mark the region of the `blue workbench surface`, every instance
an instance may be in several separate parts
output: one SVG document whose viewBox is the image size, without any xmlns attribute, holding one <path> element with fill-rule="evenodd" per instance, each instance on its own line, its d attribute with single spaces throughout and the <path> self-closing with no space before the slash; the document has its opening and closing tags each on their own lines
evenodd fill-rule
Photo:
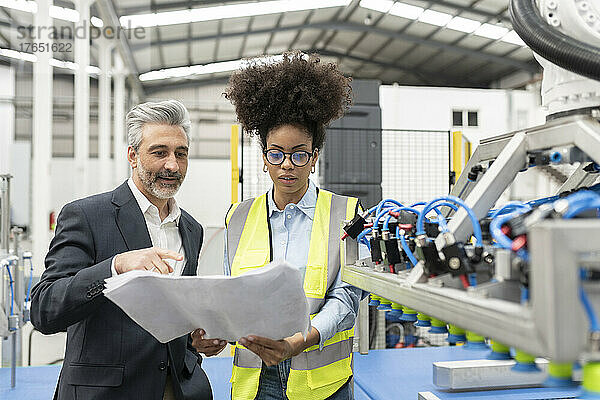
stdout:
<svg viewBox="0 0 600 400">
<path fill-rule="evenodd" d="M 476 399 L 497 400 L 504 399 L 519 400 L 576 398 L 580 391 L 576 388 L 566 389 L 560 388 L 529 388 L 502 390 L 463 392 L 447 392 L 439 390 L 433 384 L 433 368 L 432 363 L 436 361 L 450 361 L 485 358 L 488 352 L 479 350 L 468 350 L 461 346 L 457 347 L 442 347 L 376 350 L 371 350 L 367 356 L 356 355 L 354 361 L 355 383 L 374 400 L 416 400 L 419 392 L 431 392 L 442 400 L 451 399 Z"/>
<path fill-rule="evenodd" d="M 53 394 L 60 370 L 60 366 L 39 366 L 37 367 L 25 367 L 17 369 L 16 382 L 16 388 L 10 389 L 10 368 L 0 368 L 0 400 L 50 400 Z M 230 393 L 231 387 L 229 380 L 231 375 L 232 361 L 232 357 L 214 357 L 212 358 L 204 358 L 202 365 L 208 376 L 213 390 L 213 398 L 216 400 L 225 400 L 230 398 Z M 361 388 L 355 387 L 355 400 L 372 400 Z"/>
<path fill-rule="evenodd" d="M 480 359 L 486 356 L 487 352 L 466 350 L 460 347 L 372 350 L 366 356 L 355 354 L 354 362 L 355 376 L 355 400 L 416 400 L 418 392 L 431 392 L 441 399 L 495 399 L 528 400 L 566 398 L 573 398 L 579 393 L 579 389 L 562 389 L 538 388 L 451 393 L 437 390 L 432 383 L 432 362 L 437 361 L 448 361 L 470 359 Z M 0 368 L 0 399 L 5 400 L 50 400 L 57 382 L 60 366 L 35 367 L 18 368 L 16 389 L 10 389 L 10 368 Z M 230 387 L 229 381 L 232 361 L 230 357 L 203 358 L 202 365 L 211 382 L 215 400 L 229 399 Z"/>
<path fill-rule="evenodd" d="M 38 367 L 29 367 L 17 368 L 16 377 L 16 388 L 10 389 L 10 368 L 0 368 L 0 400 L 50 400 L 55 388 L 60 370 L 60 366 L 40 366 Z M 231 375 L 232 357 L 203 358 L 202 366 L 209 378 L 212 387 L 215 400 L 229 399 L 230 395 L 230 385 L 229 380 Z"/>
</svg>

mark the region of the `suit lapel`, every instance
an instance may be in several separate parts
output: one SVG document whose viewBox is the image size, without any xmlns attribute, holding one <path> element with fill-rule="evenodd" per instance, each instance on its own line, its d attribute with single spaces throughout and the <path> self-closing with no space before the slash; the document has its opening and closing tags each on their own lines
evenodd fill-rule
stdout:
<svg viewBox="0 0 600 400">
<path fill-rule="evenodd" d="M 138 204 L 133 195 L 126 181 L 113 192 L 113 203 L 116 207 L 116 219 L 117 225 L 124 239 L 129 250 L 136 250 L 144 248 L 152 247 L 151 239 L 143 216 Z"/>
<path fill-rule="evenodd" d="M 182 241 L 183 248 L 185 253 L 186 264 L 182 272 L 182 275 L 194 275 L 191 267 L 194 263 L 192 259 L 196 257 L 193 253 L 191 226 L 183 212 L 180 217 L 178 226 Z M 179 374 L 183 368 L 183 361 L 185 360 L 186 344 L 189 340 L 189 336 L 186 336 L 175 339 L 167 344 L 169 349 L 169 352 L 172 358 L 172 364 L 175 368 L 175 372 Z"/>
<path fill-rule="evenodd" d="M 193 253 L 194 246 L 192 244 L 192 232 L 190 224 L 187 220 L 184 214 L 182 212 L 179 222 L 179 230 L 181 237 L 186 259 L 186 264 L 182 272 L 182 275 L 193 275 L 195 271 L 192 271 L 191 267 L 193 264 L 191 261 L 199 255 Z"/>
</svg>

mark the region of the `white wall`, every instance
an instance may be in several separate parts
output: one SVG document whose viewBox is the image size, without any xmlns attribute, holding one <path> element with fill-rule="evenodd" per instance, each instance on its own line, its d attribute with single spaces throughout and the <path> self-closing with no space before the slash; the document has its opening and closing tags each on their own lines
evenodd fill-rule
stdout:
<svg viewBox="0 0 600 400">
<path fill-rule="evenodd" d="M 222 227 L 224 224 L 224 217 L 231 203 L 231 185 L 230 164 L 229 160 L 208 160 L 197 159 L 190 160 L 185 181 L 182 185 L 176 197 L 179 204 L 205 226 L 216 227 Z"/>
<path fill-rule="evenodd" d="M 538 125 L 544 122 L 544 116 L 538 103 L 539 95 L 534 92 L 510 90 L 488 89 L 441 88 L 431 87 L 389 86 L 385 85 L 380 87 L 380 100 L 382 111 L 382 125 L 384 129 L 391 128 L 435 130 L 462 130 L 464 135 L 474 144 L 478 143 L 481 139 L 525 127 Z M 479 127 L 452 128 L 452 110 L 469 110 L 478 112 Z"/>
<path fill-rule="evenodd" d="M 176 198 L 179 204 L 204 226 L 204 240 L 198 267 L 198 275 L 211 275 L 223 273 L 223 236 L 225 215 L 231 203 L 231 166 L 229 160 L 190 160 L 187 177 Z"/>
</svg>

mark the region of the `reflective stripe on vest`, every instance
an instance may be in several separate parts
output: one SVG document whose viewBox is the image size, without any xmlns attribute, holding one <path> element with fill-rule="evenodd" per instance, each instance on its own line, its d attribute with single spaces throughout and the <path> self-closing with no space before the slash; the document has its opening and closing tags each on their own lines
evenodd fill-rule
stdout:
<svg viewBox="0 0 600 400">
<path fill-rule="evenodd" d="M 351 353 L 353 344 L 353 338 L 349 337 L 350 338 L 323 347 L 322 351 L 317 348 L 313 350 L 303 352 L 297 356 L 292 358 L 292 369 L 297 370 L 313 370 L 331 364 L 347 357 Z"/>
<path fill-rule="evenodd" d="M 262 365 L 262 361 L 259 356 L 245 348 L 241 347 L 240 345 L 236 345 L 234 356 L 234 362 L 233 360 L 234 365 L 244 368 L 257 368 L 257 365 L 260 366 Z"/>
<path fill-rule="evenodd" d="M 248 199 L 242 202 L 232 205 L 226 218 L 228 256 L 229 267 L 233 266 L 233 259 L 236 253 L 241 237 L 242 233 L 249 211 L 254 199 Z"/>
<path fill-rule="evenodd" d="M 353 328 L 348 330 L 336 333 L 334 336 L 326 341 L 322 350 L 319 350 L 319 344 L 310 347 L 300 354 L 292 358 L 291 369 L 303 370 L 319 368 L 328 365 L 341 359 L 347 356 L 352 350 L 354 333 Z M 259 356 L 240 345 L 238 343 L 235 348 L 234 359 L 234 365 L 244 368 L 258 368 L 263 364 Z M 340 359 L 339 355 L 343 355 Z"/>
<path fill-rule="evenodd" d="M 311 234 L 304 286 L 311 315 L 318 313 L 324 303 L 327 290 L 334 284 L 341 265 L 340 253 L 341 243 L 340 239 L 343 221 L 354 217 L 358 199 L 337 195 L 321 189 L 318 194 Z M 288 381 L 288 398 L 292 400 L 310 398 L 325 398 L 336 392 L 352 374 L 352 360 L 351 356 L 353 328 L 336 334 L 324 343 L 323 351 L 316 344 L 292 359 L 290 375 Z M 233 277 L 268 264 L 271 259 L 271 248 L 267 209 L 267 198 L 265 194 L 255 199 L 250 199 L 235 205 L 231 208 L 226 218 L 228 259 Z M 258 356 L 236 343 L 234 359 L 234 366 L 231 380 L 234 399 L 253 399 L 257 392 L 262 362 Z"/>
</svg>

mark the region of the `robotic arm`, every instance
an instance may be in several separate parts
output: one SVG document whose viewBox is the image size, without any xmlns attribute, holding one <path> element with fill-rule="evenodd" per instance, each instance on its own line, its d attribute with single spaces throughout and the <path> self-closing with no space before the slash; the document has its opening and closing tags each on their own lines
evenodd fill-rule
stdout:
<svg viewBox="0 0 600 400">
<path fill-rule="evenodd" d="M 600 107 L 600 0 L 511 0 L 510 11 L 514 29 L 528 46 L 532 49 L 544 70 L 542 86 L 542 102 L 550 116 L 579 111 L 585 111 Z"/>
</svg>

